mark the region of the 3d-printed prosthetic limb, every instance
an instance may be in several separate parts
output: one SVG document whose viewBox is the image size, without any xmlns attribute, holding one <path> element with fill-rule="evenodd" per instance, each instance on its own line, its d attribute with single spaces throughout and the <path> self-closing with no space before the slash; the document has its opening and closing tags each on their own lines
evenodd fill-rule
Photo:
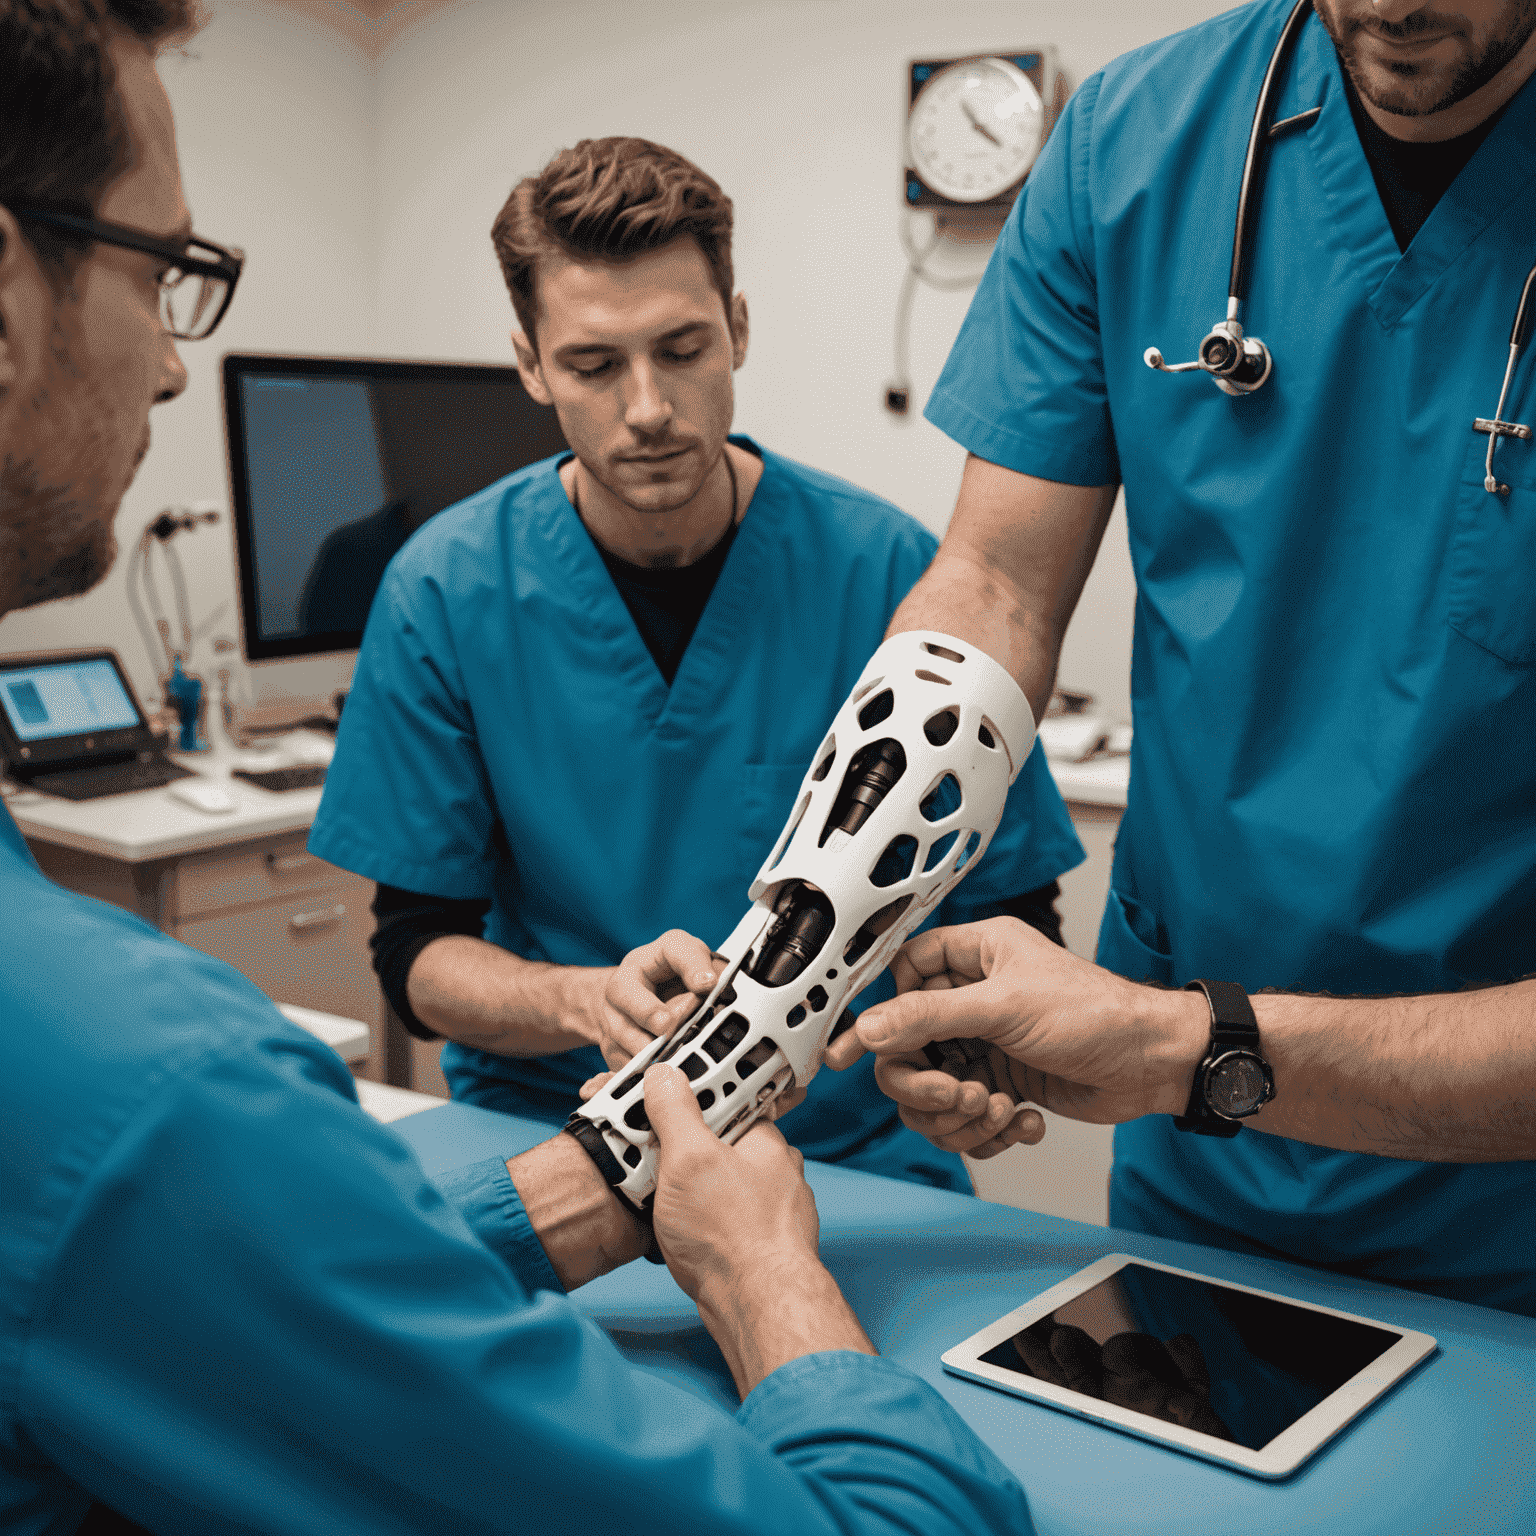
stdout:
<svg viewBox="0 0 1536 1536">
<path fill-rule="evenodd" d="M 727 1143 L 737 1140 L 779 1094 L 814 1077 L 842 1013 L 842 1004 L 880 974 L 908 935 L 981 858 L 1001 818 L 1007 792 L 1032 747 L 1036 726 L 1026 697 L 1005 669 L 968 642 L 929 631 L 892 636 L 875 652 L 803 780 L 791 817 L 748 892 L 753 905 L 718 951 L 728 963 L 708 997 L 686 1022 L 639 1053 L 573 1116 L 569 1127 L 635 1208 L 645 1210 L 655 1187 L 654 1143 L 643 1099 L 642 1075 L 653 1061 L 672 1061 L 689 1077 L 707 1123 Z M 947 1042 L 942 1065 L 960 1076 L 970 1042 Z"/>
</svg>

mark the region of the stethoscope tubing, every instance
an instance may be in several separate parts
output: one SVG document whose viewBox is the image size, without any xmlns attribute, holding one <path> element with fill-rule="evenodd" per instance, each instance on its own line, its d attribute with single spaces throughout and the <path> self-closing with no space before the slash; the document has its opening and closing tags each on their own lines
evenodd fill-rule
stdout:
<svg viewBox="0 0 1536 1536">
<path fill-rule="evenodd" d="M 1246 257 L 1251 225 L 1260 205 L 1260 187 L 1266 163 L 1264 149 L 1285 66 L 1313 7 L 1313 0 L 1298 0 L 1287 21 L 1268 65 L 1256 107 L 1247 147 L 1234 231 L 1232 260 L 1230 269 L 1228 318 L 1235 319 L 1244 295 Z"/>
</svg>

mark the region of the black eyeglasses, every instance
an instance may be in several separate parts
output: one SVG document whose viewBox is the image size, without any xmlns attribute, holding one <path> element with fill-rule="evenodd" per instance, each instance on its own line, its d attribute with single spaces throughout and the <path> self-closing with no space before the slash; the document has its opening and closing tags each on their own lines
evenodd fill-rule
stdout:
<svg viewBox="0 0 1536 1536">
<path fill-rule="evenodd" d="M 172 336 L 183 340 L 200 340 L 211 334 L 227 311 L 245 261 L 244 252 L 235 247 L 226 248 L 195 236 L 185 241 L 170 241 L 130 228 L 71 213 L 41 208 L 19 207 L 12 210 L 17 218 L 41 223 L 103 243 L 155 255 L 171 263 L 160 279 L 162 321 Z"/>
</svg>

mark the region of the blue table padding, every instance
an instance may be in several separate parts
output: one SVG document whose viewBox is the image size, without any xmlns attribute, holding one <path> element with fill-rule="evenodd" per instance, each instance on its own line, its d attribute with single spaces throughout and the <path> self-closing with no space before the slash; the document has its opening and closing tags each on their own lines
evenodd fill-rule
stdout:
<svg viewBox="0 0 1536 1536">
<path fill-rule="evenodd" d="M 1246 1256 L 1067 1221 L 810 1161 L 807 1171 L 821 1213 L 821 1255 L 882 1354 L 931 1382 L 1024 1483 L 1041 1536 L 1118 1536 L 1186 1529 L 1257 1536 L 1349 1531 L 1352 1536 L 1439 1536 L 1536 1532 L 1536 1320 Z M 1109 1252 L 1126 1252 L 1429 1332 L 1441 1349 L 1289 1480 L 1268 1484 L 943 1373 L 940 1354 L 1001 1315 Z M 734 1411 L 737 1401 L 727 1368 L 689 1300 L 662 1267 L 636 1263 L 580 1289 L 572 1299 L 609 1332 L 628 1359 Z M 549 1136 L 548 1126 L 459 1104 L 447 1104 L 394 1123 L 432 1176 L 490 1156 L 511 1157 Z"/>
</svg>

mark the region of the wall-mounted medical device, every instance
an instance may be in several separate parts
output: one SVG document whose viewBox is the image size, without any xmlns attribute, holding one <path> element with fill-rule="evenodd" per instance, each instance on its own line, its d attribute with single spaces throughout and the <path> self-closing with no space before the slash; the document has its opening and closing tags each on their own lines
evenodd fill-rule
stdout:
<svg viewBox="0 0 1536 1536">
<path fill-rule="evenodd" d="M 909 99 L 903 196 L 908 207 L 917 208 L 988 210 L 1005 217 L 1043 144 L 1058 110 L 1055 50 L 1050 47 L 956 59 L 914 60 L 909 65 Z"/>
<path fill-rule="evenodd" d="M 907 351 L 911 307 L 918 282 L 945 292 L 974 288 L 983 269 L 972 260 L 959 267 L 940 259 L 944 244 L 991 248 L 1066 100 L 1066 80 L 1057 67 L 1055 48 L 1046 46 L 955 58 L 914 60 L 909 62 L 900 237 L 908 261 L 897 303 L 893 376 L 885 388 L 884 403 L 891 413 L 904 416 L 911 402 Z"/>
</svg>

